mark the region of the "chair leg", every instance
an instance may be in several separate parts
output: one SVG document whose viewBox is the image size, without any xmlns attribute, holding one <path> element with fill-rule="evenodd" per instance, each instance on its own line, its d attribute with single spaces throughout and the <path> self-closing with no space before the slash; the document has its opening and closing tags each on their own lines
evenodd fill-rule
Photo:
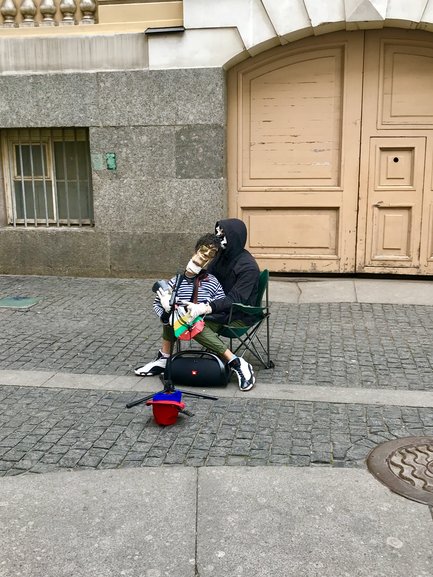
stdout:
<svg viewBox="0 0 433 577">
<path fill-rule="evenodd" d="M 257 334 L 256 334 L 260 326 L 256 326 L 252 331 L 243 338 L 241 337 L 236 337 L 239 343 L 235 350 L 231 349 L 235 355 L 238 351 L 243 348 L 245 349 L 243 355 L 248 350 L 262 365 L 266 369 L 275 367 L 274 363 L 270 360 L 269 341 L 267 341 L 267 347 L 265 347 L 263 343 Z M 262 355 L 262 354 L 256 346 L 255 341 L 260 345 L 261 349 L 265 356 L 265 360 Z"/>
<path fill-rule="evenodd" d="M 266 340 L 267 348 L 266 346 L 267 356 L 267 367 L 265 368 L 274 368 L 275 364 L 271 361 L 270 356 L 270 316 L 268 315 L 266 319 Z"/>
</svg>

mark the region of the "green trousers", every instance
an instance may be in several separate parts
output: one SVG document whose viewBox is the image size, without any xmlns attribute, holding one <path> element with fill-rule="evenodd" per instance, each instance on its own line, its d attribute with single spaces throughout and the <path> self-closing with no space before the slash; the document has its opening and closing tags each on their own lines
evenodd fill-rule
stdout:
<svg viewBox="0 0 433 577">
<path fill-rule="evenodd" d="M 196 335 L 193 339 L 203 347 L 216 354 L 221 355 L 227 350 L 228 346 L 217 334 L 220 329 L 223 325 L 210 320 L 205 320 L 205 326 L 202 332 Z M 176 341 L 173 329 L 171 325 L 164 325 L 162 335 L 164 340 L 172 342 Z M 242 327 L 246 325 L 241 321 L 233 321 L 230 325 Z"/>
</svg>

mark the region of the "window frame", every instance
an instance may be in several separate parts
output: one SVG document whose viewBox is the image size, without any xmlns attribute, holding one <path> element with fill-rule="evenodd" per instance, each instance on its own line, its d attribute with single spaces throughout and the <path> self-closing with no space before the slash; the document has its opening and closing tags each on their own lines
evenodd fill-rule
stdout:
<svg viewBox="0 0 433 577">
<path fill-rule="evenodd" d="M 69 227 L 94 226 L 93 205 L 93 197 L 89 137 L 87 128 L 21 128 L 5 129 L 1 130 L 1 151 L 6 211 L 7 225 L 15 227 Z M 88 146 L 87 163 L 86 167 L 88 188 L 86 195 L 86 200 L 90 214 L 89 218 L 82 218 L 60 217 L 58 198 L 58 182 L 55 163 L 55 143 L 86 142 Z M 45 213 L 45 218 L 27 218 L 26 213 L 26 204 L 23 191 L 24 218 L 18 218 L 16 204 L 15 182 L 21 183 L 32 182 L 33 198 L 35 204 L 35 193 L 34 182 L 50 183 L 52 193 L 48 193 L 44 185 Z M 31 174 L 30 176 L 19 176 L 16 157 L 17 153 L 16 147 L 36 145 L 46 145 L 46 167 L 42 164 L 44 174 L 40 175 Z M 53 218 L 48 217 L 47 200 L 48 196 L 52 196 L 52 204 Z M 78 171 L 78 158 L 76 155 L 76 179 L 70 179 L 69 182 L 77 182 L 80 189 L 80 175 Z M 63 180 L 67 191 L 68 187 L 68 180 L 66 176 Z M 63 145 L 63 157 L 65 160 L 65 149 Z M 66 201 L 68 204 L 68 193 L 66 193 Z"/>
</svg>

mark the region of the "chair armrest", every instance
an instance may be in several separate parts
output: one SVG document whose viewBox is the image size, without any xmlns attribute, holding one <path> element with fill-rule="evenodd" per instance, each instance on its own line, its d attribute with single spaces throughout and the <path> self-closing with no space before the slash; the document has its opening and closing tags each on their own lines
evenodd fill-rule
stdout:
<svg viewBox="0 0 433 577">
<path fill-rule="evenodd" d="M 267 313 L 269 307 L 262 307 L 240 304 L 242 303 L 234 303 L 231 305 L 229 317 L 228 324 L 230 324 L 232 319 L 232 315 L 234 311 L 238 311 L 242 312 L 247 315 L 254 316 L 263 315 Z"/>
</svg>

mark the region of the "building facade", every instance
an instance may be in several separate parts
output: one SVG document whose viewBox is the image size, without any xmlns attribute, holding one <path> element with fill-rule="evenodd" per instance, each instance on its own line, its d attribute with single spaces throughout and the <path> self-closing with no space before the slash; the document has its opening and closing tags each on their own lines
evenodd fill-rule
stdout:
<svg viewBox="0 0 433 577">
<path fill-rule="evenodd" d="M 418 0 L 200 0 L 121 3 L 114 0 L 3 0 L 0 10 L 0 274 L 57 274 L 99 276 L 156 276 L 173 272 L 187 259 L 197 234 L 211 229 L 220 217 L 235 216 L 245 220 L 249 231 L 248 247 L 262 266 L 278 272 L 433 274 L 433 0 Z"/>
</svg>

